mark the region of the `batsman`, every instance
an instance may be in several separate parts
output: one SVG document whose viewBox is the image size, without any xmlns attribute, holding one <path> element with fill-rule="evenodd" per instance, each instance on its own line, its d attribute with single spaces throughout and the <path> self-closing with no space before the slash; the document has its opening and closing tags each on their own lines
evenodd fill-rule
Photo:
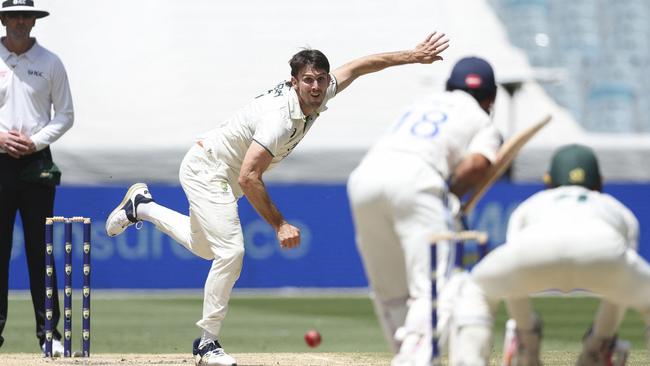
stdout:
<svg viewBox="0 0 650 366">
<path fill-rule="evenodd" d="M 373 294 L 375 309 L 384 334 L 395 355 L 391 365 L 421 366 L 430 364 L 432 354 L 430 245 L 434 234 L 449 231 L 453 226 L 453 209 L 448 206 L 452 193 L 460 197 L 475 188 L 495 160 L 501 141 L 500 134 L 490 119 L 490 111 L 496 96 L 497 89 L 492 68 L 488 62 L 478 57 L 466 57 L 456 63 L 447 82 L 446 91 L 433 93 L 413 103 L 384 135 L 374 145 L 351 175 L 348 182 L 348 190 L 356 231 L 357 244 Z M 447 241 L 437 246 L 437 264 L 438 278 L 443 279 L 450 277 L 453 264 L 453 248 Z M 438 329 L 447 318 L 439 315 Z M 444 281 L 438 281 L 436 288 L 446 287 Z"/>
</svg>

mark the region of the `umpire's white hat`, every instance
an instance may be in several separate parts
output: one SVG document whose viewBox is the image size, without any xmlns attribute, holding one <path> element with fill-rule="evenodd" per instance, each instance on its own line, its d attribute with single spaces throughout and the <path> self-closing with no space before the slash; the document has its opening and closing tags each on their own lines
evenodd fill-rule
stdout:
<svg viewBox="0 0 650 366">
<path fill-rule="evenodd" d="M 6 0 L 2 2 L 2 8 L 0 8 L 0 15 L 12 12 L 16 12 L 31 13 L 37 18 L 42 18 L 48 16 L 49 12 L 45 10 L 36 8 L 33 0 Z"/>
</svg>

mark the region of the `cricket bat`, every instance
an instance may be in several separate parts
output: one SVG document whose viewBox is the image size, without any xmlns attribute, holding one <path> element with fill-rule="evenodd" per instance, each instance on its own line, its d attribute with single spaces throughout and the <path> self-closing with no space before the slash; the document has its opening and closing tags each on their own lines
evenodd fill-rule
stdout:
<svg viewBox="0 0 650 366">
<path fill-rule="evenodd" d="M 497 179 L 503 175 L 521 149 L 536 133 L 549 123 L 552 117 L 548 115 L 543 119 L 526 129 L 516 134 L 504 143 L 498 151 L 496 162 L 491 166 L 486 175 L 470 198 L 462 205 L 461 212 L 464 215 L 468 215 L 475 207 L 478 201 L 493 184 Z"/>
</svg>

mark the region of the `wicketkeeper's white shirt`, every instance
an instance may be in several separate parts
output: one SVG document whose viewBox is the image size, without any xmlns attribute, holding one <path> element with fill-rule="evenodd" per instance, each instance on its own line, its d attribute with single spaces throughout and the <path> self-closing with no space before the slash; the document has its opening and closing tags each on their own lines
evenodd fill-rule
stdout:
<svg viewBox="0 0 650 366">
<path fill-rule="evenodd" d="M 540 191 L 521 203 L 512 213 L 508 223 L 507 242 L 511 241 L 528 227 L 543 224 L 558 225 L 585 219 L 603 226 L 608 226 L 620 234 L 626 241 L 629 248 L 636 250 L 638 246 L 639 224 L 635 216 L 629 209 L 616 199 L 608 194 L 590 190 L 580 186 L 561 186 L 556 188 Z"/>
<path fill-rule="evenodd" d="M 305 116 L 301 109 L 297 93 L 288 82 L 283 82 L 258 96 L 238 111 L 218 127 L 198 137 L 205 149 L 212 156 L 224 175 L 222 178 L 228 179 L 233 189 L 233 193 L 238 197 L 242 197 L 242 192 L 237 182 L 237 178 L 245 155 L 251 143 L 255 141 L 265 148 L 274 157 L 267 171 L 271 169 L 287 156 L 303 138 L 321 112 L 327 109 L 326 104 L 328 100 L 335 96 L 337 88 L 337 81 L 331 74 L 331 81 L 326 91 L 325 97 L 320 107 L 314 114 Z"/>
<path fill-rule="evenodd" d="M 37 150 L 41 150 L 55 141 L 72 127 L 74 118 L 73 104 L 67 75 L 61 60 L 55 54 L 36 43 L 25 53 L 18 55 L 9 51 L 0 41 L 0 132 L 6 132 L 16 130 L 29 136 L 36 145 Z M 52 107 L 54 111 L 54 118 L 51 117 Z"/>
</svg>

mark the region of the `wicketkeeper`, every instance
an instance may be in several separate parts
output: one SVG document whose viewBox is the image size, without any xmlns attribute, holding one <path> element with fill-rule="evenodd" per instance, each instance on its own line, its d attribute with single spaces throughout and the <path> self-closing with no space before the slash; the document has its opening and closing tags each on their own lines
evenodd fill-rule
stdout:
<svg viewBox="0 0 650 366">
<path fill-rule="evenodd" d="M 601 295 L 603 299 L 592 328 L 585 340 L 577 364 L 581 366 L 606 365 L 617 330 L 627 306 L 640 310 L 646 325 L 650 326 L 650 265 L 636 253 L 639 225 L 632 212 L 612 196 L 601 192 L 602 184 L 597 158 L 589 147 L 578 145 L 570 145 L 561 148 L 554 154 L 546 181 L 549 189 L 535 194 L 518 206 L 511 216 L 508 226 L 507 241 L 483 259 L 472 271 L 471 280 L 464 284 L 455 315 L 458 326 L 458 338 L 452 354 L 452 365 L 481 366 L 488 364 L 493 316 L 499 301 L 504 298 L 510 316 L 516 320 L 520 345 L 516 365 L 540 365 L 539 350 L 541 335 L 540 323 L 531 307 L 528 295 L 551 289 L 567 292 L 582 289 Z"/>
</svg>

